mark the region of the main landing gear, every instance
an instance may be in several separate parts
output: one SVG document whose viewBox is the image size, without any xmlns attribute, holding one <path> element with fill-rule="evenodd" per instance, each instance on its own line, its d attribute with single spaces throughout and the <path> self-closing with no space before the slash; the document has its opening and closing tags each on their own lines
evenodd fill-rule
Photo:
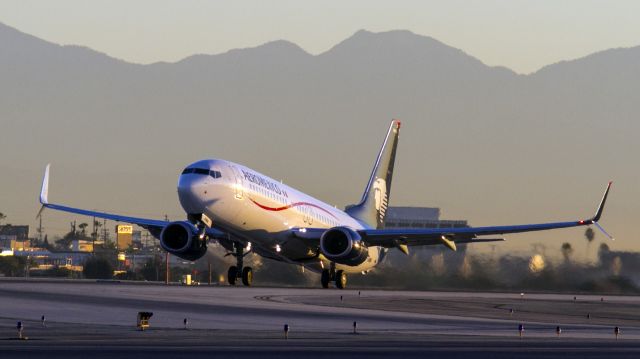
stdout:
<svg viewBox="0 0 640 359">
<path fill-rule="evenodd" d="M 244 247 L 240 244 L 234 244 L 235 253 L 231 254 L 236 257 L 236 266 L 231 266 L 228 271 L 228 283 L 231 285 L 235 285 L 237 280 L 241 278 L 242 282 L 246 286 L 251 286 L 253 278 L 252 267 L 243 267 L 243 259 L 246 254 L 244 251 Z"/>
<path fill-rule="evenodd" d="M 346 288 L 347 282 L 347 274 L 342 270 L 338 270 L 336 271 L 334 262 L 330 262 L 330 269 L 324 269 L 321 274 L 321 283 L 323 288 L 328 288 L 330 283 L 330 282 L 334 281 L 337 288 L 342 289 Z"/>
</svg>

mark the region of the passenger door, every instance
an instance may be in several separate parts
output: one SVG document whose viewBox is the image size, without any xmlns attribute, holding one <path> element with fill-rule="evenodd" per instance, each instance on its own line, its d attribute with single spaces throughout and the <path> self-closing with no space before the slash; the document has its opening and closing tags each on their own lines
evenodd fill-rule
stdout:
<svg viewBox="0 0 640 359">
<path fill-rule="evenodd" d="M 242 200 L 244 196 L 243 181 L 243 179 L 242 174 L 240 170 L 234 166 L 231 165 L 229 166 L 235 178 L 234 192 L 235 190 L 235 198 L 239 200 Z"/>
</svg>

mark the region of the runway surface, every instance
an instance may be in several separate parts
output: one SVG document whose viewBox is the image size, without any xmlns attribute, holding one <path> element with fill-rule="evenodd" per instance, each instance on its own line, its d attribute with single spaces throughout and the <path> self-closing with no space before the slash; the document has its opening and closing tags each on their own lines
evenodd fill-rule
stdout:
<svg viewBox="0 0 640 359">
<path fill-rule="evenodd" d="M 55 281 L 23 281 L 4 279 L 0 281 L 0 351 L 14 357 L 87 357 L 89 352 L 92 357 L 174 357 L 183 351 L 194 357 L 218 355 L 232 358 L 261 356 L 288 357 L 373 357 L 389 355 L 411 357 L 514 357 L 622 357 L 640 355 L 640 297 L 614 296 L 589 296 L 562 294 L 425 292 L 241 287 L 193 287 L 140 284 Z M 140 311 L 153 311 L 150 330 L 142 332 L 135 329 L 136 314 Z M 17 340 L 16 321 L 23 321 L 28 340 Z M 284 339 L 284 324 L 290 327 L 288 339 Z M 620 327 L 621 333 L 617 340 L 614 334 L 614 326 Z M 525 329 L 521 339 L 517 330 L 520 323 Z M 42 315 L 46 316 L 46 328 L 39 322 Z M 556 326 L 561 326 L 562 334 L 556 335 Z M 185 331 L 183 321 L 186 317 L 189 323 Z M 355 320 L 357 333 L 352 333 Z"/>
</svg>

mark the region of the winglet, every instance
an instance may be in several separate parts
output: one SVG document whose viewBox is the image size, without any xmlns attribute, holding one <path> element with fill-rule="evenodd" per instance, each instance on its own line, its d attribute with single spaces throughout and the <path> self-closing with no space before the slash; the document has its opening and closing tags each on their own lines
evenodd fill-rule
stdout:
<svg viewBox="0 0 640 359">
<path fill-rule="evenodd" d="M 600 220 L 610 188 L 612 184 L 611 180 L 608 184 L 601 201 L 595 214 L 594 217 L 589 220 L 580 221 L 580 224 L 584 225 L 588 225 L 592 224 L 596 226 L 602 233 L 610 239 L 614 241 L 614 237 L 607 233 L 603 227 L 599 225 L 598 221 Z"/>
<path fill-rule="evenodd" d="M 44 175 L 40 194 L 40 203 L 44 205 L 48 204 L 48 196 L 49 182 L 49 178 L 50 164 L 47 164 Z"/>
<path fill-rule="evenodd" d="M 594 223 L 600 220 L 604 207 L 608 194 L 612 184 L 611 180 L 608 184 L 601 201 L 599 206 L 594 217 L 591 219 Z"/>
</svg>

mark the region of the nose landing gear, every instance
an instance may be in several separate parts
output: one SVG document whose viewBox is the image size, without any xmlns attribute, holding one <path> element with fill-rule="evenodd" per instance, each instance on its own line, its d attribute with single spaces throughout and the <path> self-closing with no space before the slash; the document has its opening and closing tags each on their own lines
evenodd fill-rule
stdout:
<svg viewBox="0 0 640 359">
<path fill-rule="evenodd" d="M 244 253 L 244 247 L 240 244 L 234 244 L 235 253 L 230 254 L 236 257 L 236 266 L 231 266 L 228 271 L 228 282 L 231 286 L 236 284 L 237 279 L 241 279 L 243 284 L 246 286 L 251 286 L 253 279 L 253 273 L 251 267 L 243 267 L 243 258 L 248 253 Z"/>
</svg>

